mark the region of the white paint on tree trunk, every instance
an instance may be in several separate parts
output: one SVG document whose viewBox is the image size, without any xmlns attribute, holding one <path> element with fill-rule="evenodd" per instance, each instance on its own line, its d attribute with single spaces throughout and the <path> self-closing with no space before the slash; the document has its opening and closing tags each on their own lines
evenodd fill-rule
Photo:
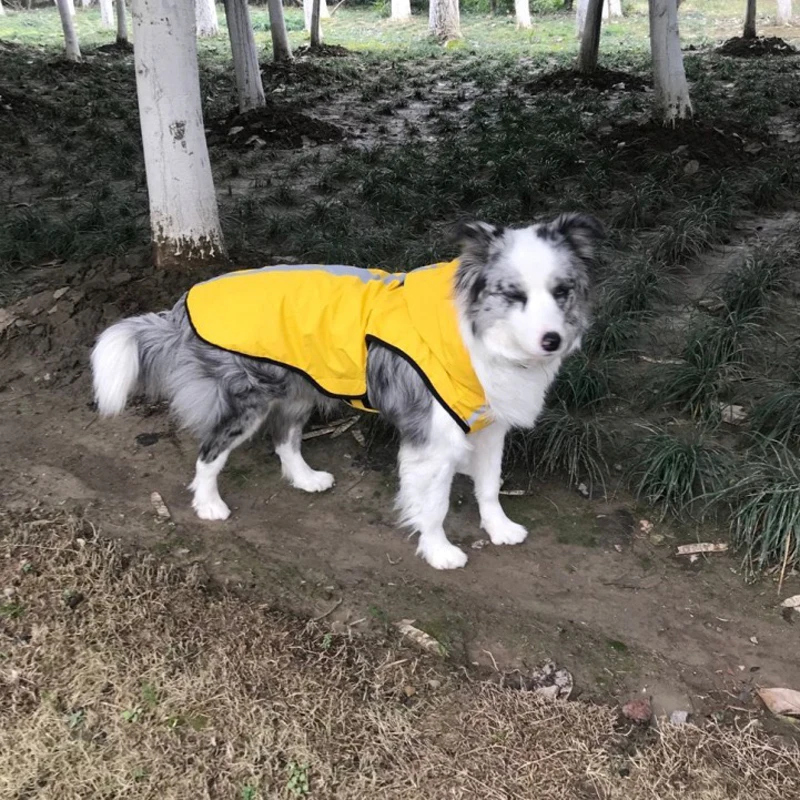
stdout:
<svg viewBox="0 0 800 800">
<path fill-rule="evenodd" d="M 587 0 L 585 14 L 585 22 L 581 38 L 577 66 L 578 71 L 584 73 L 591 73 L 596 69 L 598 58 L 603 9 L 608 4 L 601 0 Z"/>
<path fill-rule="evenodd" d="M 74 5 L 74 0 L 67 0 L 67 6 L 70 16 L 74 18 L 76 14 L 75 3 Z M 59 5 L 58 0 L 54 0 L 57 7 Z"/>
<path fill-rule="evenodd" d="M 313 0 L 303 0 L 304 18 L 304 27 L 306 32 L 311 32 L 311 19 L 313 7 Z M 331 17 L 325 0 L 321 0 L 320 5 L 320 19 L 326 19 Z"/>
<path fill-rule="evenodd" d="M 215 0 L 195 0 L 196 22 L 196 34 L 200 37 L 212 37 L 218 35 L 219 31 L 218 19 Z M 190 4 L 191 0 L 187 0 Z"/>
<path fill-rule="evenodd" d="M 116 14 L 117 36 L 117 43 L 127 43 L 128 41 L 125 0 L 114 0 L 114 6 Z"/>
<path fill-rule="evenodd" d="M 320 0 L 312 0 L 312 10 L 310 24 L 310 47 L 319 47 L 322 43 L 321 14 L 321 4 Z"/>
<path fill-rule="evenodd" d="M 402 21 L 410 19 L 412 15 L 411 12 L 410 0 L 391 0 L 391 20 Z"/>
<path fill-rule="evenodd" d="M 776 21 L 778 25 L 789 25 L 792 18 L 792 0 L 777 0 L 777 8 Z"/>
<path fill-rule="evenodd" d="M 623 12 L 621 0 L 607 0 L 608 8 L 610 17 L 623 17 Z"/>
<path fill-rule="evenodd" d="M 256 44 L 247 0 L 225 0 L 226 21 L 229 34 L 236 82 L 239 107 L 241 112 L 265 106 L 265 97 L 261 77 Z"/>
<path fill-rule="evenodd" d="M 74 5 L 71 13 L 69 4 L 69 0 L 56 0 L 65 40 L 65 56 L 66 60 L 76 62 L 81 60 L 81 55 L 76 31 L 74 23 Z"/>
<path fill-rule="evenodd" d="M 101 20 L 101 27 L 105 29 L 113 29 L 115 25 L 113 7 L 113 0 L 99 0 L 99 4 Z"/>
<path fill-rule="evenodd" d="M 5 14 L 5 10 L 3 6 L 2 0 L 0 0 L 0 16 L 6 15 Z"/>
<path fill-rule="evenodd" d="M 458 0 L 430 0 L 429 11 L 429 31 L 437 38 L 444 41 L 460 38 L 460 17 Z"/>
<path fill-rule="evenodd" d="M 91 5 L 91 0 L 81 0 L 81 7 L 84 8 L 89 8 Z"/>
<path fill-rule="evenodd" d="M 327 19 L 331 17 L 331 15 L 327 4 L 327 0 L 320 0 L 320 15 L 321 19 Z"/>
<path fill-rule="evenodd" d="M 682 57 L 678 24 L 676 0 L 649 0 L 650 34 L 656 109 L 664 124 L 674 124 L 678 120 L 692 117 L 692 107 Z"/>
<path fill-rule="evenodd" d="M 515 0 L 515 14 L 517 27 L 524 28 L 531 28 L 531 21 L 529 0 Z"/>
<path fill-rule="evenodd" d="M 757 34 L 756 29 L 756 11 L 757 5 L 756 0 L 746 0 L 746 9 L 743 33 L 743 38 L 756 38 Z"/>
<path fill-rule="evenodd" d="M 222 238 L 203 122 L 197 56 L 195 12 L 191 2 L 184 0 L 133 0 L 132 13 L 137 94 L 150 208 L 151 232 L 156 263 L 160 265 L 174 264 L 219 254 L 222 250 Z"/>
<path fill-rule="evenodd" d="M 292 54 L 287 31 L 283 10 L 282 0 L 267 0 L 273 49 L 273 59 L 276 61 L 288 61 L 292 60 Z"/>
</svg>

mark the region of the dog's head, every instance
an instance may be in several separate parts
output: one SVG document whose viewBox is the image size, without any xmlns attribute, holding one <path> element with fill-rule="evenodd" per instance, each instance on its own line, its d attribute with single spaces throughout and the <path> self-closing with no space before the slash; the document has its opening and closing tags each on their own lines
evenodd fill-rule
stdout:
<svg viewBox="0 0 800 800">
<path fill-rule="evenodd" d="M 462 249 L 456 280 L 456 297 L 461 312 L 472 333 L 491 357 L 524 364 L 560 357 L 577 349 L 589 323 L 591 278 L 595 243 L 604 236 L 602 224 L 591 215 L 573 213 L 560 215 L 552 221 L 523 228 L 504 228 L 480 222 L 462 223 L 455 232 Z"/>
</svg>

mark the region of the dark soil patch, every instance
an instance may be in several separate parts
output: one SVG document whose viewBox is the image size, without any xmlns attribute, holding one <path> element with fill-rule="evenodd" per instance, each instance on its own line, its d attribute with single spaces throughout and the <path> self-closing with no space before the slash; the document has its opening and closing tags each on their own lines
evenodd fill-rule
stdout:
<svg viewBox="0 0 800 800">
<path fill-rule="evenodd" d="M 652 121 L 642 125 L 635 122 L 626 122 L 601 135 L 606 146 L 617 151 L 630 154 L 630 164 L 634 167 L 638 164 L 646 168 L 654 154 L 672 154 L 688 160 L 695 160 L 701 164 L 711 164 L 716 168 L 737 165 L 754 157 L 745 150 L 749 140 L 755 140 L 750 132 L 733 128 L 724 129 L 703 123 L 691 122 L 677 125 L 674 129 Z"/>
<path fill-rule="evenodd" d="M 589 88 L 602 91 L 612 90 L 627 91 L 641 91 L 651 85 L 651 81 L 637 75 L 617 70 L 598 69 L 593 73 L 588 75 L 579 73 L 573 70 L 564 69 L 545 74 L 526 84 L 525 88 L 532 92 L 537 92 L 555 90 L 570 90 Z"/>
<path fill-rule="evenodd" d="M 742 58 L 754 58 L 766 56 L 785 56 L 794 55 L 798 52 L 795 48 L 780 37 L 760 37 L 753 39 L 738 37 L 734 37 L 723 43 L 715 52 L 724 55 Z"/>
<path fill-rule="evenodd" d="M 239 149 L 262 148 L 295 149 L 303 147 L 306 142 L 321 143 L 337 142 L 345 138 L 347 133 L 337 126 L 314 118 L 300 112 L 273 105 L 268 105 L 263 108 L 250 111 L 241 114 L 236 110 L 220 121 L 211 121 L 208 125 L 208 145 L 223 145 Z"/>
<path fill-rule="evenodd" d="M 107 54 L 118 54 L 122 53 L 126 54 L 133 53 L 133 46 L 130 42 L 124 41 L 117 41 L 97 47 L 95 52 Z"/>
<path fill-rule="evenodd" d="M 343 57 L 352 55 L 351 51 L 344 47 L 339 45 L 334 45 L 322 44 L 316 48 L 309 45 L 304 45 L 297 48 L 294 54 L 298 57 L 304 56 L 321 58 L 330 57 Z"/>
<path fill-rule="evenodd" d="M 299 84 L 312 83 L 317 86 L 327 85 L 341 80 L 340 76 L 328 69 L 324 66 L 309 60 L 300 60 L 296 58 L 287 62 L 263 61 L 260 65 L 265 85 L 282 84 Z"/>
</svg>

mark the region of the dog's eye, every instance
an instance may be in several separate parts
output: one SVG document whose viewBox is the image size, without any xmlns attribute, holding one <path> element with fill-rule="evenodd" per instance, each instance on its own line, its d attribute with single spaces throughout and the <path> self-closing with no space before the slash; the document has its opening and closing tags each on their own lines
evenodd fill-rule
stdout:
<svg viewBox="0 0 800 800">
<path fill-rule="evenodd" d="M 510 304 L 519 304 L 524 307 L 527 302 L 527 295 L 523 290 L 512 287 L 504 290 L 500 293 Z"/>
<path fill-rule="evenodd" d="M 552 294 L 555 300 L 560 302 L 568 298 L 572 291 L 572 287 L 567 284 L 559 284 L 553 289 Z"/>
</svg>

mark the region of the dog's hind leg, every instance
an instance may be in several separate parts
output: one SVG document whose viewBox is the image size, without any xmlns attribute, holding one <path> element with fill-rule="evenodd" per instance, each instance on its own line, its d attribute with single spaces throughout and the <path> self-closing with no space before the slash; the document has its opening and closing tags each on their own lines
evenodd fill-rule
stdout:
<svg viewBox="0 0 800 800">
<path fill-rule="evenodd" d="M 496 422 L 470 436 L 473 449 L 470 454 L 470 474 L 474 482 L 474 489 L 479 508 L 482 528 L 487 532 L 492 543 L 496 545 L 521 543 L 529 534 L 524 527 L 510 520 L 506 515 L 499 501 L 503 450 L 507 428 Z"/>
<path fill-rule="evenodd" d="M 195 477 L 189 487 L 194 494 L 192 505 L 200 519 L 209 520 L 223 520 L 229 518 L 230 510 L 219 494 L 218 487 L 218 476 L 225 464 L 232 450 L 247 440 L 257 431 L 264 419 L 265 414 L 263 410 L 251 409 L 241 414 L 229 416 L 222 420 L 202 442 L 196 465 Z"/>
<path fill-rule="evenodd" d="M 327 491 L 334 485 L 335 479 L 331 473 L 312 469 L 304 459 L 301 451 L 302 431 L 315 406 L 315 402 L 311 400 L 297 400 L 276 401 L 267 421 L 272 433 L 276 453 L 280 459 L 283 476 L 296 488 L 310 493 Z"/>
</svg>

